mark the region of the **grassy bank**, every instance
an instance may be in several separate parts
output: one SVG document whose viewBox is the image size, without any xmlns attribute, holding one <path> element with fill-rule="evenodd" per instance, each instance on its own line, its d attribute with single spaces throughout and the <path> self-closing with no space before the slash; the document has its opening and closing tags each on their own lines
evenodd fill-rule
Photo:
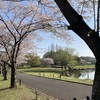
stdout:
<svg viewBox="0 0 100 100">
<path fill-rule="evenodd" d="M 31 72 L 30 68 L 31 69 L 33 70 L 31 71 L 38 72 L 52 72 L 50 71 L 55 72 L 61 72 L 62 71 L 61 68 L 56 68 L 42 67 L 30 67 L 27 66 L 23 67 L 19 67 L 18 70 L 21 71 L 19 70 L 24 71 L 30 71 Z M 93 64 L 89 65 L 82 65 L 72 66 L 72 68 L 79 69 L 95 69 L 95 65 Z"/>
<path fill-rule="evenodd" d="M 24 73 L 37 76 L 42 77 L 50 78 L 57 79 L 65 81 L 75 82 L 79 83 L 88 84 L 92 85 L 93 83 L 93 81 L 88 79 L 80 79 L 72 77 L 62 76 L 61 76 L 57 73 L 39 73 L 35 72 L 37 73 L 31 72 L 24 72 Z"/>
<path fill-rule="evenodd" d="M 58 79 L 66 81 L 76 82 L 86 84 L 93 84 L 93 81 L 88 79 L 80 79 L 76 78 L 73 76 L 69 77 L 65 76 L 61 76 L 60 73 L 63 71 L 59 68 L 24 68 L 22 69 L 18 69 L 18 71 L 23 72 L 27 74 L 29 74 L 43 77 L 51 78 Z M 91 67 L 92 69 L 93 68 L 93 64 Z M 80 68 L 81 69 L 80 67 L 82 66 L 79 66 L 78 69 Z M 87 68 L 90 68 L 90 67 L 89 65 Z M 86 69 L 86 65 L 85 67 L 84 65 L 85 69 Z"/>
<path fill-rule="evenodd" d="M 82 65 L 74 66 L 74 68 L 79 69 L 94 69 L 95 67 L 95 65 L 93 64 L 91 65 Z"/>
<path fill-rule="evenodd" d="M 17 88 L 11 89 L 8 87 L 10 86 L 9 79 L 5 81 L 4 81 L 2 76 L 0 74 L 0 100 L 35 100 L 36 96 L 34 92 L 31 91 L 34 91 L 30 89 L 23 85 L 19 86 L 15 87 Z M 38 97 L 38 100 L 46 100 L 46 98 L 44 97 Z"/>
<path fill-rule="evenodd" d="M 35 68 L 37 67 L 33 68 L 35 67 L 31 68 L 33 67 L 28 67 L 24 68 L 17 69 L 18 71 L 27 72 L 41 72 L 39 73 L 44 72 L 53 72 L 58 73 L 62 71 L 61 68 L 48 68 L 50 67 L 46 68 L 39 67 Z"/>
</svg>

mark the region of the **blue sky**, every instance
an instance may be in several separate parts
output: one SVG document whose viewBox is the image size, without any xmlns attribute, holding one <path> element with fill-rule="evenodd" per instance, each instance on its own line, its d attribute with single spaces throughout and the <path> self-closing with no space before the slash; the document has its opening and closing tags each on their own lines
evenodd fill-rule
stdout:
<svg viewBox="0 0 100 100">
<path fill-rule="evenodd" d="M 54 39 L 50 38 L 50 35 L 46 35 L 44 36 L 44 40 L 38 43 L 38 48 L 43 48 L 43 50 L 39 50 L 38 53 L 38 55 L 42 58 L 44 53 L 47 51 L 48 51 L 48 47 L 50 47 L 53 42 L 56 46 L 56 44 L 62 47 L 66 47 L 73 48 L 76 50 L 75 53 L 78 53 L 78 56 L 87 56 L 94 57 L 93 53 L 91 51 L 84 41 L 77 36 L 74 32 L 70 32 L 70 33 L 73 37 L 73 42 L 72 40 L 70 44 L 68 44 L 64 41 L 60 40 L 55 39 L 57 38 Z"/>
<path fill-rule="evenodd" d="M 89 56 L 94 57 L 93 53 L 91 51 L 84 41 L 77 36 L 74 32 L 70 31 L 69 32 L 72 36 L 73 37 L 73 41 L 69 44 L 68 45 L 65 41 L 61 41 L 61 40 L 55 38 L 53 39 L 49 36 L 52 34 L 44 33 L 44 35 L 41 31 L 41 33 L 44 38 L 44 40 L 38 43 L 36 44 L 38 44 L 38 48 L 42 48 L 36 53 L 42 58 L 44 54 L 44 53 L 48 51 L 48 47 L 50 47 L 53 42 L 56 46 L 56 44 L 62 47 L 66 47 L 73 48 L 77 51 L 75 52 L 78 53 L 78 56 Z M 93 26 L 94 22 L 93 24 L 93 19 L 92 18 L 88 21 L 87 19 L 86 22 L 92 29 L 94 25 Z M 64 21 L 67 23 L 66 18 Z"/>
<path fill-rule="evenodd" d="M 38 54 L 42 59 L 42 57 L 44 54 L 44 53 L 48 51 L 48 48 L 53 42 L 56 46 L 56 44 L 62 47 L 66 47 L 73 48 L 77 51 L 75 52 L 78 53 L 78 56 L 89 56 L 94 57 L 92 52 L 91 51 L 82 39 L 79 38 L 75 33 L 71 32 L 69 32 L 73 37 L 73 41 L 69 44 L 68 45 L 65 41 L 57 40 L 56 38 L 54 39 L 50 38 L 50 36 L 48 35 L 46 35 L 46 32 L 44 36 L 43 34 L 44 40 L 38 43 L 38 48 L 44 49 L 40 51 L 39 49 Z M 88 21 L 89 26 L 93 27 L 93 23 L 91 20 L 89 23 Z"/>
<path fill-rule="evenodd" d="M 93 53 L 91 51 L 83 40 L 78 37 L 75 33 L 70 31 L 69 33 L 73 36 L 73 41 L 69 44 L 68 45 L 65 41 L 57 40 L 56 38 L 54 39 L 50 38 L 50 34 L 49 36 L 48 33 L 43 34 L 41 31 L 41 33 L 44 38 L 44 40 L 38 43 L 37 42 L 38 46 L 37 48 L 41 48 L 42 49 L 38 50 L 37 54 L 42 58 L 44 54 L 44 53 L 48 51 L 48 47 L 50 47 L 50 46 L 53 42 L 56 46 L 56 44 L 62 47 L 66 47 L 73 48 L 77 51 L 75 52 L 78 53 L 78 56 L 87 56 L 94 57 Z M 94 24 L 93 22 L 93 18 L 92 18 L 88 21 L 87 19 L 86 22 L 93 30 L 93 25 L 94 27 L 93 23 Z M 64 20 L 65 22 L 67 21 L 65 20 Z"/>
<path fill-rule="evenodd" d="M 48 51 L 48 47 L 50 47 L 50 46 L 53 42 L 56 46 L 56 44 L 62 47 L 66 47 L 73 48 L 77 51 L 74 52 L 78 53 L 79 58 L 81 56 L 87 56 L 94 57 L 93 53 L 91 51 L 85 42 L 78 36 L 73 32 L 71 31 L 69 31 L 69 33 L 73 38 L 73 42 L 72 40 L 70 44 L 68 44 L 64 41 L 58 40 L 56 38 L 54 39 L 50 38 L 50 34 L 49 36 L 47 32 L 47 36 L 46 34 L 44 35 L 42 36 L 44 36 L 44 40 L 42 41 L 38 44 L 38 48 L 44 48 L 41 52 L 41 49 L 38 53 L 38 55 L 42 58 L 44 53 Z M 93 23 L 93 19 L 91 19 L 91 20 L 86 22 L 93 30 L 93 25 L 94 27 Z"/>
</svg>

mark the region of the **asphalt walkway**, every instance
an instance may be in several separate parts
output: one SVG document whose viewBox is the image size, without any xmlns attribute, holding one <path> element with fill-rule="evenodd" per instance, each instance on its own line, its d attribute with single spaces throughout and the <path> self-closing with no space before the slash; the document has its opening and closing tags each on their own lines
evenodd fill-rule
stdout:
<svg viewBox="0 0 100 100">
<path fill-rule="evenodd" d="M 85 85 L 74 83 L 67 82 L 51 79 L 43 78 L 30 75 L 29 75 L 22 73 L 17 73 L 17 79 L 21 79 L 23 81 L 21 82 L 33 88 L 35 88 L 42 92 L 54 97 L 58 98 L 60 100 L 73 100 L 74 97 L 78 98 L 76 99 L 79 100 L 85 100 L 83 99 L 87 96 L 91 96 L 92 86 Z"/>
</svg>

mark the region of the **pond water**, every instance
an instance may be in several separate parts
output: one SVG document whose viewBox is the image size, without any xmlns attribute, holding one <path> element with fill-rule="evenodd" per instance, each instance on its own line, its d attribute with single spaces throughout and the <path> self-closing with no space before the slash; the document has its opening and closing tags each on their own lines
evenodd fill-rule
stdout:
<svg viewBox="0 0 100 100">
<path fill-rule="evenodd" d="M 78 78 L 83 79 L 89 79 L 93 80 L 94 78 L 95 71 L 93 70 L 83 70 L 85 71 L 81 71 L 81 76 Z"/>
<path fill-rule="evenodd" d="M 72 76 L 76 78 L 83 79 L 89 79 L 93 80 L 94 78 L 95 71 L 91 69 L 87 69 L 89 70 L 75 70 L 67 72 L 69 76 Z"/>
</svg>

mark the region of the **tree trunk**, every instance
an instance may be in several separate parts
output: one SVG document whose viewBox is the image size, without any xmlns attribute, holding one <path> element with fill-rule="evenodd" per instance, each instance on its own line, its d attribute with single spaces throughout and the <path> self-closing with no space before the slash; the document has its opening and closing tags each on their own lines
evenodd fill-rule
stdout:
<svg viewBox="0 0 100 100">
<path fill-rule="evenodd" d="M 66 71 L 68 64 L 69 63 L 66 63 L 64 67 Z"/>
<path fill-rule="evenodd" d="M 63 61 L 61 61 L 61 70 L 63 70 Z"/>
<path fill-rule="evenodd" d="M 10 88 L 12 88 L 16 87 L 16 67 L 14 63 L 12 63 L 11 66 L 11 77 Z"/>
<path fill-rule="evenodd" d="M 4 80 L 7 80 L 7 71 L 5 71 L 4 74 Z"/>
<path fill-rule="evenodd" d="M 93 86 L 92 91 L 92 100 L 100 100 L 100 60 L 97 60 L 95 67 L 95 74 Z"/>
<path fill-rule="evenodd" d="M 4 73 L 4 80 L 7 80 L 7 70 L 5 62 L 3 62 L 4 64 L 3 63 Z"/>
<path fill-rule="evenodd" d="M 96 61 L 95 72 L 95 76 L 93 85 L 92 94 L 92 100 L 100 100 L 100 40 L 99 33 L 98 33 L 93 30 L 86 24 L 81 15 L 78 14 L 72 7 L 69 3 L 68 0 L 54 0 L 58 6 L 60 10 L 69 23 L 71 25 L 67 28 L 73 31 L 82 39 L 83 39 L 88 46 L 91 50 L 96 58 L 97 62 Z"/>
</svg>

